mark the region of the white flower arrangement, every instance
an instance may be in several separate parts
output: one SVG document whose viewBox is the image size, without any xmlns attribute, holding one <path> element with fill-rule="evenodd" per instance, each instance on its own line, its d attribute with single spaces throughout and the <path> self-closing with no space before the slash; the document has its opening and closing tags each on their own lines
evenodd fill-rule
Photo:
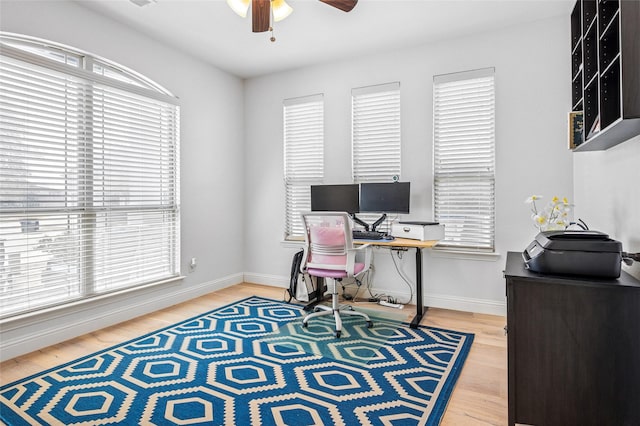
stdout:
<svg viewBox="0 0 640 426">
<path fill-rule="evenodd" d="M 533 195 L 525 200 L 525 203 L 530 204 L 532 213 L 531 217 L 536 227 L 539 231 L 564 230 L 569 224 L 569 212 L 572 207 L 565 196 L 561 199 L 556 196 L 554 196 L 544 209 L 540 210 L 537 207 L 536 202 L 543 198 L 542 196 Z"/>
</svg>

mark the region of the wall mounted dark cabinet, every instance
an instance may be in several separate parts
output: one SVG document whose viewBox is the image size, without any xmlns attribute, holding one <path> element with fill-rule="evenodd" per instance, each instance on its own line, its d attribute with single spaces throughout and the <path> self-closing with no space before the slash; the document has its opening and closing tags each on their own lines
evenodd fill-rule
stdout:
<svg viewBox="0 0 640 426">
<path fill-rule="evenodd" d="M 571 15 L 572 96 L 572 111 L 583 111 L 583 136 L 581 141 L 576 141 L 575 151 L 605 150 L 640 134 L 640 0 L 577 0 Z"/>
<path fill-rule="evenodd" d="M 508 401 L 509 425 L 524 424 L 540 426 L 593 425 L 640 425 L 640 281 L 623 272 L 619 279 L 592 279 L 588 277 L 553 276 L 534 273 L 525 268 L 521 253 L 508 252 L 505 272 L 507 295 L 508 369 Z"/>
</svg>

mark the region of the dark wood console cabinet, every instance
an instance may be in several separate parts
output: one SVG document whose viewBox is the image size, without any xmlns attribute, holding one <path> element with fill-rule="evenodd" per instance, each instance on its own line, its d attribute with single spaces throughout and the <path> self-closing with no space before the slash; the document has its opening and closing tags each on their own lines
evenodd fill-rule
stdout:
<svg viewBox="0 0 640 426">
<path fill-rule="evenodd" d="M 531 272 L 525 268 L 521 253 L 508 252 L 505 272 L 507 299 L 508 362 L 508 407 L 509 425 L 522 424 L 542 426 L 565 425 L 640 425 L 640 281 L 623 272 L 620 278 L 613 280 L 543 275 Z"/>
</svg>

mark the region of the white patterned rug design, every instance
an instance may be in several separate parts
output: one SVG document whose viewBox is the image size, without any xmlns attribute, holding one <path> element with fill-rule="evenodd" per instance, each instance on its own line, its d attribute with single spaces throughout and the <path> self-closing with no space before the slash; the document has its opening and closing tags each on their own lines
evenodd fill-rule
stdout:
<svg viewBox="0 0 640 426">
<path fill-rule="evenodd" d="M 372 317 L 375 326 L 369 330 L 361 318 L 345 318 L 341 339 L 334 338 L 332 317 L 311 319 L 308 329 L 301 326 L 301 318 L 305 313 L 300 306 L 257 297 L 251 297 L 238 302 L 10 384 L 0 387 L 0 419 L 9 425 L 293 425 L 435 425 L 439 423 L 473 340 L 473 334 L 423 327 L 412 329 L 403 323 Z"/>
</svg>

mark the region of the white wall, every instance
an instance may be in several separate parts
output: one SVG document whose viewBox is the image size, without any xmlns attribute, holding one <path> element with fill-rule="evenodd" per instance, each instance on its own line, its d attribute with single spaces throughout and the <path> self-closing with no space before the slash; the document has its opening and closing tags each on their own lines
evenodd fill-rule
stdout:
<svg viewBox="0 0 640 426">
<path fill-rule="evenodd" d="M 528 207 L 523 201 L 531 194 L 567 196 L 572 199 L 572 157 L 567 148 L 567 113 L 570 109 L 570 89 L 569 20 L 565 17 L 464 38 L 290 71 L 248 80 L 245 85 L 246 150 L 245 155 L 245 280 L 285 286 L 295 246 L 282 243 L 284 224 L 284 204 L 282 126 L 282 99 L 324 92 L 325 109 L 325 183 L 350 183 L 350 89 L 357 87 L 397 81 L 401 83 L 402 137 L 402 179 L 412 183 L 411 220 L 432 219 L 432 79 L 434 75 L 495 66 L 496 74 L 496 137 L 497 150 L 496 199 L 496 249 L 500 256 L 494 259 L 434 256 L 427 252 L 424 257 L 425 301 L 428 305 L 481 312 L 504 313 L 505 292 L 502 272 L 507 251 L 522 251 L 537 233 L 530 221 Z M 410 291 L 396 274 L 386 251 L 378 250 L 376 254 L 374 288 L 407 300 Z M 414 280 L 414 255 L 410 252 L 402 261 L 402 269 Z"/>
<path fill-rule="evenodd" d="M 243 259 L 242 234 L 243 224 L 241 212 L 243 207 L 243 138 L 243 84 L 240 79 L 183 54 L 69 1 L 1 1 L 0 27 L 3 31 L 19 33 L 42 38 L 69 45 L 112 60 L 143 74 L 165 87 L 181 99 L 181 208 L 182 230 L 181 266 L 185 279 L 174 283 L 105 300 L 2 325 L 1 338 L 1 355 L 4 359 L 189 299 L 221 287 L 242 281 Z M 198 267 L 189 274 L 188 262 L 193 256 L 198 259 Z"/>
<path fill-rule="evenodd" d="M 575 153 L 574 170 L 576 217 L 582 218 L 590 228 L 604 232 L 622 243 L 624 251 L 632 253 L 640 252 L 640 162 L 640 135 L 605 151 Z M 623 269 L 640 280 L 640 263 L 635 262 L 630 268 L 623 264 Z"/>
</svg>

